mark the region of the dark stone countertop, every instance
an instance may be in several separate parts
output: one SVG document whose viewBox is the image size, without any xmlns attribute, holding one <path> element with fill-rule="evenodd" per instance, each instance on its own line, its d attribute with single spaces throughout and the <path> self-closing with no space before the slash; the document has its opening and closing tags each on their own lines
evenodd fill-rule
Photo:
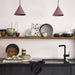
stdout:
<svg viewBox="0 0 75 75">
<path fill-rule="evenodd" d="M 57 65 L 58 64 L 58 65 L 65 65 L 65 63 L 63 62 L 63 59 L 42 59 L 46 65 L 50 65 L 51 64 L 52 65 L 53 64 L 53 65 Z M 25 62 L 13 63 L 13 62 L 12 63 L 5 63 L 3 62 L 4 58 L 0 58 L 0 64 L 25 64 L 25 65 L 29 65 L 30 64 L 30 62 L 32 62 L 32 61 L 25 61 Z M 74 64 L 75 65 L 75 59 L 68 59 L 69 63 L 67 65 L 69 64 L 69 65 Z M 33 62 L 36 62 L 36 61 L 33 61 Z M 38 60 L 37 60 L 38 61 Z"/>
</svg>

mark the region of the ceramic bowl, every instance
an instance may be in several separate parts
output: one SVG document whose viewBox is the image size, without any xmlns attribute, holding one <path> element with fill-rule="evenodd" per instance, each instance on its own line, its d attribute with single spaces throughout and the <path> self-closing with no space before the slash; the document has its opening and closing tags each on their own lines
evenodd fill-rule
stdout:
<svg viewBox="0 0 75 75">
<path fill-rule="evenodd" d="M 51 37 L 53 33 L 53 27 L 49 24 L 43 24 L 40 28 L 39 30 L 41 35 L 41 36 L 46 37 Z"/>
<path fill-rule="evenodd" d="M 7 28 L 6 32 L 8 36 L 13 36 L 15 33 L 15 29 L 13 28 Z"/>
</svg>

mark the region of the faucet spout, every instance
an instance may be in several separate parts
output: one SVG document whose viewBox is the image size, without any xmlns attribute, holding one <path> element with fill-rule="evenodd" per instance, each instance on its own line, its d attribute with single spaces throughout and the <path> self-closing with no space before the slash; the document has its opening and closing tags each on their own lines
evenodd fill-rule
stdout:
<svg viewBox="0 0 75 75">
<path fill-rule="evenodd" d="M 64 63 L 68 63 L 66 59 L 66 57 L 69 57 L 69 54 L 66 54 L 66 45 L 59 45 L 59 47 L 64 47 Z"/>
</svg>

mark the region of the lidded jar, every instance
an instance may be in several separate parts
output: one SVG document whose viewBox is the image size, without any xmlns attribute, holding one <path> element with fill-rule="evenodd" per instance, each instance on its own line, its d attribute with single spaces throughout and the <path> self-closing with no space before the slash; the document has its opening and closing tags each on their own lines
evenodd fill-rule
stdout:
<svg viewBox="0 0 75 75">
<path fill-rule="evenodd" d="M 26 50 L 22 49 L 22 56 L 25 56 L 26 54 Z"/>
</svg>

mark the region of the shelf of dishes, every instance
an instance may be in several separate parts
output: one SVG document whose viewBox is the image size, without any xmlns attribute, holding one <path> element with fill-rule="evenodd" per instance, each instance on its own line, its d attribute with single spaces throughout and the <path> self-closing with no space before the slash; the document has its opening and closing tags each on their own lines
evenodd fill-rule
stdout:
<svg viewBox="0 0 75 75">
<path fill-rule="evenodd" d="M 5 36 L 7 37 L 0 37 L 0 39 L 75 39 L 75 37 L 11 37 Z"/>
<path fill-rule="evenodd" d="M 21 34 L 21 33 L 15 30 L 17 29 L 13 28 L 12 29 L 12 25 L 11 28 L 4 29 L 0 29 L 0 38 L 9 38 L 10 39 L 11 38 L 16 39 L 14 38 L 19 39 L 74 39 L 75 35 L 75 31 L 73 28 L 73 31 L 67 31 L 63 32 L 53 33 L 53 27 L 49 24 L 44 24 L 39 27 L 38 24 L 32 24 L 32 25 L 31 29 L 25 30 L 25 32 L 22 38 L 20 34 Z"/>
</svg>

